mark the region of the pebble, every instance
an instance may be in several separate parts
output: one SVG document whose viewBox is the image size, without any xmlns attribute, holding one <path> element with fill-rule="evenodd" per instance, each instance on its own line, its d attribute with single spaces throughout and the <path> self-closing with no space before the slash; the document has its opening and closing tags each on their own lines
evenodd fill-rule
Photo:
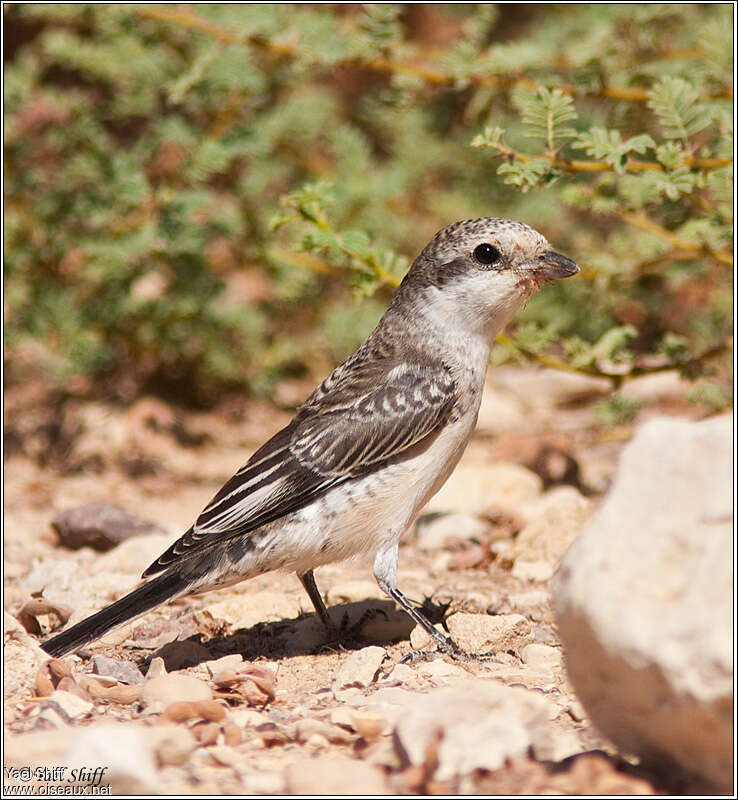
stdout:
<svg viewBox="0 0 738 800">
<path fill-rule="evenodd" d="M 183 701 L 195 702 L 202 701 L 208 701 L 212 699 L 212 693 L 210 687 L 204 682 L 192 676 L 179 674 L 170 674 L 147 680 L 143 687 L 142 700 L 145 707 L 151 711 L 162 711 L 173 703 Z"/>
<path fill-rule="evenodd" d="M 318 735 L 324 738 L 327 743 L 340 744 L 348 744 L 355 740 L 353 736 L 343 728 L 337 725 L 333 725 L 314 718 L 306 718 L 298 722 L 295 727 L 295 738 L 299 743 L 304 744 L 308 742 L 312 737 Z"/>
<path fill-rule="evenodd" d="M 98 675 L 103 676 L 109 676 L 114 678 L 118 681 L 130 685 L 139 685 L 144 683 L 144 677 L 141 673 L 132 663 L 120 661 L 100 655 L 93 656 L 93 672 Z"/>
<path fill-rule="evenodd" d="M 152 749 L 158 764 L 162 766 L 178 766 L 187 762 L 191 754 L 195 749 L 197 744 L 191 732 L 184 726 L 172 724 L 160 724 L 146 730 L 147 743 Z"/>
<path fill-rule="evenodd" d="M 508 599 L 511 609 L 518 611 L 525 611 L 547 606 L 549 599 L 549 593 L 542 589 L 534 589 L 524 592 L 510 595 Z"/>
<path fill-rule="evenodd" d="M 153 657 L 150 662 L 145 678 L 146 681 L 156 678 L 162 677 L 168 674 L 166 668 L 163 658 L 157 657 Z"/>
<path fill-rule="evenodd" d="M 526 689 L 507 687 L 491 681 L 475 679 L 457 682 L 454 686 L 435 689 L 426 694 L 414 696 L 398 717 L 394 730 L 394 742 L 401 762 L 418 767 L 426 762 L 430 748 L 436 748 L 438 764 L 434 777 L 439 780 L 446 780 L 478 770 L 493 771 L 500 768 L 508 759 L 526 756 L 531 750 L 537 758 L 549 758 L 553 744 L 549 710 L 553 705 L 541 695 Z"/>
<path fill-rule="evenodd" d="M 461 678 L 464 679 L 469 677 L 469 673 L 462 668 L 439 659 L 429 662 L 418 665 L 418 673 L 424 677 L 429 679 L 435 682 L 439 681 L 444 682 Z"/>
<path fill-rule="evenodd" d="M 382 686 L 396 686 L 408 683 L 414 683 L 417 679 L 417 673 L 413 668 L 406 664 L 395 664 L 387 676 L 382 681 Z"/>
<path fill-rule="evenodd" d="M 65 733 L 71 746 L 64 761 L 71 768 L 89 768 L 93 765 L 103 765 L 108 767 L 104 782 L 110 784 L 112 795 L 149 795 L 158 793 L 159 789 L 155 763 L 156 749 L 150 738 L 151 732 L 141 727 L 128 724 L 105 724 Z"/>
<path fill-rule="evenodd" d="M 211 678 L 219 673 L 227 671 L 237 671 L 243 663 L 243 657 L 239 654 L 230 654 L 217 659 L 205 662 L 205 666 Z"/>
<path fill-rule="evenodd" d="M 50 523 L 57 535 L 59 544 L 70 549 L 78 549 L 88 547 L 101 552 L 109 550 L 131 537 L 162 529 L 153 522 L 139 518 L 122 509 L 108 503 L 90 503 L 60 512 Z"/>
<path fill-rule="evenodd" d="M 51 708 L 58 713 L 65 719 L 72 720 L 78 719 L 88 714 L 94 709 L 94 705 L 90 701 L 70 692 L 57 689 L 47 698 L 42 703 L 42 708 Z"/>
<path fill-rule="evenodd" d="M 472 463 L 468 455 L 460 463 L 443 486 L 429 502 L 426 508 L 428 512 L 440 512 L 459 511 L 469 514 L 481 514 L 493 507 L 499 510 L 517 512 L 521 505 L 534 500 L 541 493 L 542 481 L 539 476 L 522 466 L 511 462 L 498 462 L 494 464 Z"/>
<path fill-rule="evenodd" d="M 449 514 L 437 515 L 427 515 L 419 520 L 417 527 L 417 539 L 420 550 L 431 551 L 442 549 L 449 540 L 458 539 L 468 540 L 482 537 L 489 527 L 477 517 L 466 513 L 458 512 Z"/>
<path fill-rule="evenodd" d="M 410 643 L 412 648 L 419 651 L 436 649 L 436 645 L 427 631 L 420 625 L 415 625 L 410 635 Z M 446 638 L 448 634 L 439 622 L 434 627 Z"/>
<path fill-rule="evenodd" d="M 392 793 L 384 773 L 368 763 L 355 759 L 332 757 L 323 757 L 315 759 L 303 760 L 288 765 L 285 771 L 286 787 L 286 794 L 312 796 L 337 795 L 345 796 L 358 795 L 382 795 Z"/>
<path fill-rule="evenodd" d="M 446 620 L 451 637 L 459 648 L 469 653 L 504 652 L 511 650 L 518 651 L 526 644 L 532 641 L 532 632 L 530 624 L 526 618 L 518 614 L 496 615 L 456 613 L 449 616 Z"/>
<path fill-rule="evenodd" d="M 557 669 L 562 667 L 562 654 L 561 649 L 544 644 L 536 643 L 531 643 L 523 648 L 521 655 L 525 664 L 535 669 Z"/>
<path fill-rule="evenodd" d="M 339 690 L 355 687 L 366 687 L 373 683 L 380 668 L 387 654 L 384 648 L 376 646 L 368 646 L 352 653 L 344 660 L 338 669 L 334 681 L 334 687 Z"/>
</svg>

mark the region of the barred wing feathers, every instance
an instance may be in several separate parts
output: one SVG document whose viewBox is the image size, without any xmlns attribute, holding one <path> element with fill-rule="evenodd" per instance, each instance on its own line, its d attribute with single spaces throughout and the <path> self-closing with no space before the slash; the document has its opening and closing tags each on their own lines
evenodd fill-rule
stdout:
<svg viewBox="0 0 738 800">
<path fill-rule="evenodd" d="M 144 578 L 161 572 L 174 562 L 230 538 L 245 534 L 305 506 L 339 484 L 373 470 L 427 437 L 445 420 L 456 400 L 455 386 L 449 371 L 443 366 L 424 367 L 402 363 L 379 371 L 372 363 L 340 373 L 341 367 L 322 384 L 300 410 L 293 421 L 260 448 L 252 457 L 221 489 L 202 512 L 194 526 L 178 540 L 144 572 Z"/>
</svg>

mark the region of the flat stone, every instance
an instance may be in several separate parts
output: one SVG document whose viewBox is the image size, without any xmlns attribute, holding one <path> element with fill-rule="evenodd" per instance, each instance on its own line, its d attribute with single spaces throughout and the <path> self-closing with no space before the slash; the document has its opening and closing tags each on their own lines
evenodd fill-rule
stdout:
<svg viewBox="0 0 738 800">
<path fill-rule="evenodd" d="M 438 767 L 433 777 L 438 780 L 449 780 L 476 770 L 493 771 L 502 767 L 507 759 L 526 756 L 531 749 L 537 758 L 547 758 L 553 750 L 553 739 L 549 721 L 552 704 L 539 694 L 525 689 L 504 686 L 487 680 L 463 680 L 453 686 L 436 689 L 424 695 L 419 695 L 403 709 L 396 722 L 394 732 L 398 755 L 403 763 L 415 766 L 424 765 L 430 747 L 437 750 Z"/>
<path fill-rule="evenodd" d="M 446 622 L 451 637 L 458 647 L 468 653 L 505 652 L 512 650 L 518 651 L 533 639 L 531 626 L 526 618 L 518 614 L 496 615 L 456 613 L 448 617 Z"/>
<path fill-rule="evenodd" d="M 145 520 L 111 504 L 103 503 L 89 503 L 60 512 L 52 521 L 51 525 L 57 535 L 60 545 L 73 549 L 88 547 L 101 552 L 109 550 L 131 537 L 162 529 L 152 521 Z"/>
<path fill-rule="evenodd" d="M 442 549 L 449 540 L 458 539 L 473 539 L 482 537 L 489 527 L 477 517 L 464 513 L 458 512 L 434 517 L 426 516 L 420 519 L 417 526 L 417 538 L 420 549 L 426 551 Z"/>
<path fill-rule="evenodd" d="M 145 707 L 162 711 L 172 703 L 185 701 L 194 702 L 212 699 L 212 692 L 207 683 L 192 676 L 183 674 L 168 674 L 163 676 L 150 679 L 145 682 L 142 694 L 142 701 Z"/>
<path fill-rule="evenodd" d="M 109 676 L 114 678 L 118 681 L 130 685 L 140 685 L 144 683 L 144 677 L 136 666 L 130 662 L 120 661 L 100 655 L 95 655 L 93 658 L 93 670 L 95 674 L 103 676 Z"/>
<path fill-rule="evenodd" d="M 382 664 L 387 654 L 384 648 L 376 646 L 369 646 L 354 652 L 344 659 L 337 672 L 334 681 L 335 687 L 340 690 L 352 687 L 366 687 L 373 683 Z"/>
</svg>

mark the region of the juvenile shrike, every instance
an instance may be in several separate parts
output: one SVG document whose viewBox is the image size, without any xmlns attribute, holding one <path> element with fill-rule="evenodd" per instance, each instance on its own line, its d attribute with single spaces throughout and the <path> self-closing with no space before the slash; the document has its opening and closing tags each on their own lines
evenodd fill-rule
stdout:
<svg viewBox="0 0 738 800">
<path fill-rule="evenodd" d="M 430 634 L 441 650 L 452 653 L 456 647 L 414 607 L 397 587 L 398 543 L 429 498 L 441 487 L 457 464 L 475 428 L 492 341 L 514 313 L 543 283 L 579 272 L 573 261 L 554 251 L 542 235 L 520 222 L 496 218 L 459 221 L 439 232 L 414 261 L 377 326 L 365 342 L 318 386 L 286 427 L 266 442 L 211 500 L 192 527 L 142 573 L 148 581 L 113 604 L 47 641 L 42 647 L 53 656 L 65 655 L 171 598 L 227 586 L 275 569 L 296 572 L 323 623 L 332 625 L 312 574 L 316 567 L 364 552 L 374 552 L 374 574 L 379 586 Z"/>
</svg>

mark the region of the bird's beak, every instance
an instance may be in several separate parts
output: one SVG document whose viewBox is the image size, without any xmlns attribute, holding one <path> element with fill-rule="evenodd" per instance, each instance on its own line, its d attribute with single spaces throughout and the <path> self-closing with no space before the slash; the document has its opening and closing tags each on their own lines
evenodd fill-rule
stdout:
<svg viewBox="0 0 738 800">
<path fill-rule="evenodd" d="M 549 280 L 571 277 L 579 272 L 579 267 L 569 258 L 555 251 L 550 251 L 540 256 L 537 262 L 532 265 L 533 270 L 537 277 Z"/>
</svg>

